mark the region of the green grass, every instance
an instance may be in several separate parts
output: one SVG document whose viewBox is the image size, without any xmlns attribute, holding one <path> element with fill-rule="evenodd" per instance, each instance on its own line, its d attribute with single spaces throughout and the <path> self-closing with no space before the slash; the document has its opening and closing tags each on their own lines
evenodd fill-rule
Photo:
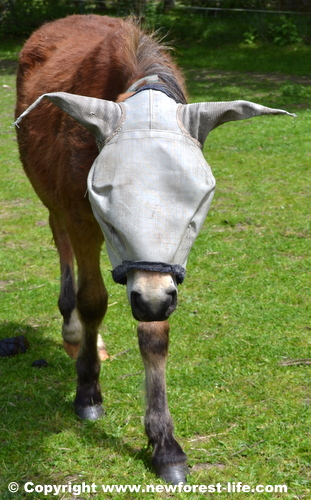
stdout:
<svg viewBox="0 0 311 500">
<path fill-rule="evenodd" d="M 245 98 L 297 112 L 298 118 L 266 117 L 223 125 L 209 135 L 204 151 L 217 180 L 217 190 L 210 213 L 191 253 L 185 282 L 180 288 L 178 311 L 171 319 L 171 338 L 167 380 L 169 401 L 178 438 L 188 455 L 192 470 L 189 485 L 240 482 L 247 484 L 287 484 L 288 494 L 264 493 L 251 495 L 255 499 L 309 499 L 311 493 L 310 454 L 311 392 L 310 365 L 281 366 L 282 360 L 311 357 L 310 316 L 310 124 L 310 83 L 300 78 L 310 63 L 310 49 L 295 47 L 305 54 L 305 64 L 283 72 L 279 66 L 277 78 L 271 78 L 270 71 L 276 58 L 276 48 L 270 46 L 258 78 L 255 66 L 246 70 L 240 45 L 223 46 L 204 62 L 202 45 L 198 49 L 198 58 L 194 42 L 185 52 L 185 66 L 191 101 Z M 0 248 L 1 278 L 0 338 L 23 334 L 29 339 L 30 347 L 26 354 L 0 359 L 0 490 L 2 499 L 44 499 L 42 494 L 23 493 L 23 484 L 28 481 L 41 484 L 93 483 L 100 484 L 162 484 L 149 468 L 150 452 L 147 448 L 142 421 L 144 410 L 143 375 L 136 337 L 136 322 L 132 319 L 124 288 L 112 283 L 110 265 L 104 252 L 102 259 L 103 273 L 110 292 L 110 306 L 102 331 L 111 355 L 125 352 L 102 365 L 101 383 L 105 399 L 106 418 L 99 422 L 79 422 L 73 414 L 72 405 L 75 389 L 75 363 L 65 355 L 61 343 L 61 321 L 57 306 L 59 271 L 57 257 L 47 223 L 47 213 L 33 192 L 19 164 L 14 128 L 10 128 L 13 118 L 15 91 L 14 62 L 0 63 L 1 244 Z M 98 493 L 78 496 L 85 499 L 166 498 L 197 499 L 203 496 L 196 493 L 163 494 L 127 494 Z M 13 60 L 20 44 L 18 40 L 16 45 L 8 44 L 0 51 L 2 59 Z M 36 369 L 31 366 L 33 360 L 45 358 L 49 364 L 48 368 Z M 7 486 L 13 480 L 22 485 L 19 493 L 8 493 Z M 222 492 L 220 499 L 235 498 L 233 494 Z M 79 498 L 64 493 L 54 498 Z M 282 49 L 294 53 L 294 47 Z"/>
</svg>

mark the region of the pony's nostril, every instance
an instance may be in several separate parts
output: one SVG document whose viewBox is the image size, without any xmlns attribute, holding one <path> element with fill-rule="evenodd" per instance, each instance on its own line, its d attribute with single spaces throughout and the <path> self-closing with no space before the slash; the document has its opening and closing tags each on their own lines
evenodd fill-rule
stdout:
<svg viewBox="0 0 311 500">
<path fill-rule="evenodd" d="M 156 302 L 148 300 L 148 298 L 141 293 L 137 291 L 133 290 L 130 296 L 130 300 L 132 311 L 134 318 L 140 321 L 163 321 L 167 319 L 174 311 L 176 307 L 177 301 L 177 294 L 176 290 L 173 290 L 164 294 L 161 298 L 161 300 L 157 300 Z"/>
<path fill-rule="evenodd" d="M 167 293 L 168 300 L 167 301 L 168 306 L 166 314 L 167 314 L 167 318 L 168 317 L 175 311 L 177 303 L 177 291 L 175 290 L 172 291 Z"/>
<path fill-rule="evenodd" d="M 142 295 L 141 293 L 136 291 L 132 291 L 131 294 L 131 305 L 132 309 L 135 319 L 136 319 L 140 320 L 142 316 L 146 313 L 146 305 L 143 299 L 142 300 Z"/>
</svg>

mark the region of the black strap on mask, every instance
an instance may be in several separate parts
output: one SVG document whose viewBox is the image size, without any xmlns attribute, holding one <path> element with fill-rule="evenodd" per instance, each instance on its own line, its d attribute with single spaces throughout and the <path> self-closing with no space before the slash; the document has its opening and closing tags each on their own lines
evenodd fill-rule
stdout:
<svg viewBox="0 0 311 500">
<path fill-rule="evenodd" d="M 127 273 L 131 270 L 141 270 L 173 274 L 175 275 L 177 284 L 181 284 L 184 280 L 186 271 L 182 266 L 173 264 L 168 264 L 160 262 L 133 261 L 132 261 L 124 261 L 112 271 L 112 276 L 115 282 L 120 284 L 125 285 L 127 281 Z"/>
<path fill-rule="evenodd" d="M 159 91 L 165 94 L 170 98 L 174 100 L 177 103 L 185 104 L 186 103 L 180 99 L 182 98 L 178 97 L 177 96 L 175 91 L 170 90 L 167 86 L 160 83 L 154 83 L 150 84 L 147 84 L 139 88 L 135 91 L 135 95 L 140 92 L 146 90 L 154 90 Z"/>
</svg>

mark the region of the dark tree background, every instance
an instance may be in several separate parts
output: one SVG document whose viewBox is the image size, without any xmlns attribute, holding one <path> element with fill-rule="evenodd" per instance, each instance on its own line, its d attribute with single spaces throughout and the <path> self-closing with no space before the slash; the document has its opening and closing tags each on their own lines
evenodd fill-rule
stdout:
<svg viewBox="0 0 311 500">
<path fill-rule="evenodd" d="M 8 34 L 21 35 L 26 35 L 30 33 L 44 22 L 75 13 L 97 13 L 101 14 L 110 13 L 120 16 L 132 14 L 142 17 L 151 17 L 156 14 L 169 12 L 175 5 L 175 0 L 0 0 L 0 35 Z M 204 9 L 214 15 L 238 9 L 269 12 L 273 11 L 311 14 L 311 0 L 178 0 L 178 7 L 189 9 Z M 187 9 L 184 14 L 187 15 Z"/>
</svg>

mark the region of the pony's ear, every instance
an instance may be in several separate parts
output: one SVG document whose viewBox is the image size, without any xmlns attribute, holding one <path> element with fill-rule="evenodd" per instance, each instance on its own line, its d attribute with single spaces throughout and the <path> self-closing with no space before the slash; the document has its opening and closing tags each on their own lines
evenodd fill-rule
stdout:
<svg viewBox="0 0 311 500">
<path fill-rule="evenodd" d="M 119 105 L 111 101 L 88 97 L 62 92 L 55 92 L 42 95 L 30 106 L 24 111 L 14 123 L 17 127 L 23 117 L 33 110 L 44 98 L 48 98 L 51 102 L 60 108 L 82 125 L 94 135 L 99 144 L 103 143 L 116 129 L 121 118 L 122 113 Z"/>
<path fill-rule="evenodd" d="M 256 116 L 265 115 L 289 115 L 295 117 L 296 115 L 283 110 L 270 108 L 247 101 L 239 100 L 228 102 L 206 102 L 184 105 L 181 110 L 181 120 L 186 130 L 189 134 L 203 145 L 209 132 L 213 129 L 226 122 L 251 118 Z"/>
</svg>

